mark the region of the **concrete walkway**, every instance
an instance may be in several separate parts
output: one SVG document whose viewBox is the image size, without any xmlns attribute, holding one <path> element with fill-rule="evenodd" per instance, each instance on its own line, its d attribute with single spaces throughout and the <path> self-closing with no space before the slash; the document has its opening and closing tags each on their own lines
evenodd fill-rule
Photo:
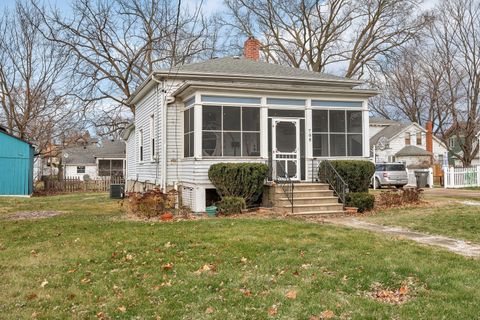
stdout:
<svg viewBox="0 0 480 320">
<path fill-rule="evenodd" d="M 385 226 L 367 222 L 360 219 L 348 217 L 343 217 L 341 218 L 328 218 L 324 220 L 324 222 L 347 227 L 387 234 L 415 241 L 419 243 L 440 247 L 448 250 L 457 254 L 469 257 L 480 258 L 480 245 L 457 239 L 443 236 L 430 235 L 397 227 Z"/>
</svg>

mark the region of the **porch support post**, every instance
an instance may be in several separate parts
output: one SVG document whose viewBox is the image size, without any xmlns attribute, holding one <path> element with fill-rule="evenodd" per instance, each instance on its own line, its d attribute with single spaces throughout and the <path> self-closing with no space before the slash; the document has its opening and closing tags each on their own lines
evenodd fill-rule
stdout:
<svg viewBox="0 0 480 320">
<path fill-rule="evenodd" d="M 305 122 L 305 145 L 306 171 L 305 169 L 306 175 L 306 180 L 309 180 L 310 177 L 312 177 L 312 173 L 313 167 L 312 168 L 313 149 L 312 124 L 313 114 L 311 104 L 311 99 L 306 99 Z"/>
<path fill-rule="evenodd" d="M 262 97 L 261 99 L 260 116 L 260 154 L 261 158 L 266 159 L 268 159 L 268 109 L 266 101 L 266 97 Z"/>
<path fill-rule="evenodd" d="M 370 153 L 369 132 L 369 117 L 368 100 L 364 100 L 363 103 L 362 113 L 363 115 L 363 155 L 366 159 L 370 157 Z"/>
<path fill-rule="evenodd" d="M 201 97 L 199 93 L 196 93 L 195 97 L 194 114 L 194 158 L 197 159 L 201 159 L 202 157 L 202 112 Z"/>
</svg>

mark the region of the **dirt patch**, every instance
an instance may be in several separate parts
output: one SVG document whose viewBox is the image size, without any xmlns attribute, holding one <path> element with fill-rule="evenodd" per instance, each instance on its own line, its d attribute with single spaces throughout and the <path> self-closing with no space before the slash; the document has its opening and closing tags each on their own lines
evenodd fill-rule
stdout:
<svg viewBox="0 0 480 320">
<path fill-rule="evenodd" d="M 64 214 L 64 212 L 58 211 L 26 211 L 22 212 L 18 212 L 11 214 L 4 218 L 7 220 L 20 220 L 37 219 L 41 219 L 48 218 Z"/>
</svg>

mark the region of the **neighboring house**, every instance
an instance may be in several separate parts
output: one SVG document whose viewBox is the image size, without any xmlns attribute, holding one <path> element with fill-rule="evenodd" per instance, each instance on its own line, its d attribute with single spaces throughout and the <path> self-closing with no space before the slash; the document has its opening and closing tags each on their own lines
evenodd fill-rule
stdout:
<svg viewBox="0 0 480 320">
<path fill-rule="evenodd" d="M 405 123 L 379 118 L 370 118 L 370 133 L 371 131 L 370 145 L 375 147 L 376 162 L 403 162 L 409 167 L 428 167 L 435 163 L 442 164 L 445 153 L 447 152 L 447 148 L 439 138 L 433 135 L 432 131 L 431 124 L 427 124 L 427 130 L 416 123 Z"/>
<path fill-rule="evenodd" d="M 450 152 L 449 153 L 449 163 L 457 167 L 463 167 L 463 164 L 461 160 L 454 156 L 454 154 L 462 155 L 463 153 L 459 143 L 464 141 L 464 136 L 462 133 L 464 132 L 462 127 L 460 127 L 461 133 L 457 135 L 455 131 L 459 129 L 453 126 L 444 134 L 447 136 L 447 140 L 449 147 Z M 471 166 L 480 166 L 480 152 L 478 152 L 474 158 L 471 162 Z M 476 134 L 476 138 L 473 142 L 474 149 L 480 142 L 480 131 Z"/>
<path fill-rule="evenodd" d="M 10 134 L 0 126 L 0 195 L 27 196 L 33 194 L 33 169 L 34 147 L 28 142 L 18 138 Z"/>
<path fill-rule="evenodd" d="M 59 170 L 60 160 L 59 156 L 60 156 L 59 146 L 52 143 L 48 145 L 44 151 L 35 155 L 34 162 L 34 180 L 37 181 L 42 180 L 42 177 L 49 176 L 54 176 L 58 175 Z"/>
<path fill-rule="evenodd" d="M 127 190 L 141 190 L 157 186 L 163 188 L 178 187 L 183 204 L 198 212 L 205 210 L 207 194 L 216 190 L 208 178 L 208 170 L 212 164 L 222 162 L 250 162 L 271 164 L 274 179 L 283 176 L 285 171 L 293 181 L 309 181 L 316 176 L 318 161 L 322 159 L 369 159 L 369 135 L 368 98 L 375 95 L 376 91 L 354 88 L 364 83 L 360 81 L 258 61 L 259 53 L 259 41 L 250 37 L 245 43 L 245 57 L 225 57 L 154 72 L 136 91 L 127 103 L 136 105 L 135 122 L 123 132 L 127 144 Z"/>
<path fill-rule="evenodd" d="M 64 171 L 64 177 L 68 178 L 93 179 L 109 177 L 124 177 L 126 151 L 126 147 L 124 141 L 105 141 L 100 145 L 88 144 L 83 146 L 79 146 L 65 149 L 62 154 Z"/>
</svg>

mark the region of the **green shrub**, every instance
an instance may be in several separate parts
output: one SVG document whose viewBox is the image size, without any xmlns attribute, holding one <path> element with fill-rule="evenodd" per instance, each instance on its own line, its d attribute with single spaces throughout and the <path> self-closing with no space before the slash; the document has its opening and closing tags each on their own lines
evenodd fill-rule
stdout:
<svg viewBox="0 0 480 320">
<path fill-rule="evenodd" d="M 246 208 L 246 204 L 245 200 L 241 197 L 231 196 L 226 196 L 222 198 L 222 199 L 218 204 L 218 210 L 222 213 L 227 215 L 234 214 L 238 214 L 242 212 L 243 211 L 241 210 Z"/>
<path fill-rule="evenodd" d="M 347 193 L 346 198 L 345 205 L 349 207 L 356 207 L 358 208 L 358 212 L 362 212 L 371 210 L 374 208 L 375 196 L 366 192 L 357 192 L 355 193 Z"/>
<path fill-rule="evenodd" d="M 208 173 L 208 176 L 210 180 L 216 188 L 219 195 L 223 198 L 229 196 L 242 197 L 248 206 L 251 206 L 259 198 L 263 191 L 263 186 L 268 173 L 268 167 L 266 164 L 252 163 L 219 163 L 211 166 Z"/>
<path fill-rule="evenodd" d="M 350 192 L 368 192 L 372 177 L 375 171 L 375 166 L 372 162 L 368 161 L 360 160 L 332 160 L 330 162 L 342 178 L 347 184 Z M 320 179 L 320 181 L 324 181 L 323 175 L 325 163 L 323 161 L 320 165 L 318 174 Z"/>
</svg>

